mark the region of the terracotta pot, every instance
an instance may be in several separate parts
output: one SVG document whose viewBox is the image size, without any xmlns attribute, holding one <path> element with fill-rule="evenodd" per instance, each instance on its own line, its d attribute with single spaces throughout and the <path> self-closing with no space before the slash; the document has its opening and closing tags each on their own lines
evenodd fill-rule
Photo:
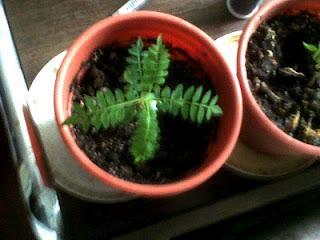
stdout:
<svg viewBox="0 0 320 240">
<path fill-rule="evenodd" d="M 273 0 L 275 1 L 270 1 L 263 5 L 259 10 L 248 22 L 244 28 L 240 39 L 238 52 L 237 73 L 243 95 L 244 105 L 244 114 L 243 125 L 241 135 L 244 141 L 260 151 L 271 154 L 282 155 L 286 155 L 296 157 L 303 157 L 307 158 L 320 156 L 320 147 L 304 143 L 288 135 L 276 126 L 263 112 L 252 94 L 248 83 L 246 67 L 246 54 L 249 40 L 261 23 L 279 14 L 297 14 L 304 10 L 311 12 L 320 16 L 320 0 Z"/>
<path fill-rule="evenodd" d="M 240 88 L 237 81 L 233 76 L 223 57 L 216 48 L 212 39 L 198 28 L 179 18 L 167 14 L 148 11 L 142 11 L 131 14 L 109 17 L 93 25 L 78 37 L 69 49 L 67 54 L 59 70 L 55 87 L 54 100 L 56 119 L 62 138 L 76 161 L 77 161 L 89 172 L 107 185 L 131 193 L 151 197 L 156 197 L 174 195 L 192 189 L 210 178 L 225 162 L 235 146 L 240 130 L 242 118 L 242 101 Z M 139 184 L 120 179 L 104 171 L 92 162 L 76 143 L 69 126 L 62 126 L 62 122 L 70 115 L 71 103 L 71 97 L 70 87 L 73 83 L 82 63 L 86 62 L 95 49 L 116 42 L 133 42 L 139 35 L 143 38 L 155 38 L 161 33 L 165 43 L 169 43 L 173 46 L 182 49 L 199 62 L 212 80 L 213 85 L 220 97 L 219 103 L 224 111 L 219 128 L 216 142 L 209 147 L 209 154 L 202 166 L 191 175 L 179 181 L 167 184 Z"/>
</svg>

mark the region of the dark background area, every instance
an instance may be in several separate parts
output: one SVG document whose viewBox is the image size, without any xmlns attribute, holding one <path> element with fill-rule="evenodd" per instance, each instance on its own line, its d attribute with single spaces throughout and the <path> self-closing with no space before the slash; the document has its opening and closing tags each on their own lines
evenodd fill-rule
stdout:
<svg viewBox="0 0 320 240">
<path fill-rule="evenodd" d="M 0 172 L 0 239 L 8 240 L 15 239 L 27 240 L 32 239 L 32 233 L 29 220 L 28 222 L 28 215 L 25 209 L 25 204 L 20 193 L 20 186 L 18 182 L 17 174 L 14 163 L 15 161 L 9 146 L 9 141 L 6 130 L 5 125 L 5 120 L 2 114 L 0 114 L 0 151 L 1 155 L 0 159 L 1 163 Z M 1 99 L 0 100 L 0 108 L 2 108 Z"/>
</svg>

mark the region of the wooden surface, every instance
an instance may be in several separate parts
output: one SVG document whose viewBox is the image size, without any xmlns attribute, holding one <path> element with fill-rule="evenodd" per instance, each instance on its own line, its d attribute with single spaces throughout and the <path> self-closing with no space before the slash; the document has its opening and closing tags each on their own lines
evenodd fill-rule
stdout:
<svg viewBox="0 0 320 240">
<path fill-rule="evenodd" d="M 204 185 L 192 191 L 176 197 L 161 200 L 151 199 L 138 199 L 125 204 L 105 205 L 91 203 L 80 200 L 62 192 L 58 193 L 62 209 L 65 239 L 104 239 L 108 236 L 127 232 L 172 217 L 177 214 L 211 204 L 221 202 L 225 199 L 263 186 L 266 184 L 239 177 L 222 169 L 218 174 Z M 70 46 L 72 40 L 93 23 L 110 15 L 126 2 L 125 0 L 5 0 L 6 9 L 25 75 L 29 86 L 34 78 L 40 70 L 50 59 Z M 225 0 L 151 0 L 145 9 L 169 13 L 183 18 L 196 25 L 209 34 L 214 39 L 232 31 L 240 30 L 245 22 L 236 19 L 229 15 L 225 6 Z M 232 208 L 239 208 L 235 203 Z M 228 211 L 233 209 L 228 207 Z"/>
<path fill-rule="evenodd" d="M 14 36 L 24 72 L 29 86 L 36 75 L 45 64 L 53 57 L 70 46 L 72 40 L 76 37 L 89 26 L 95 22 L 110 15 L 126 2 L 125 0 L 42 0 L 5 0 L 6 10 Z M 212 38 L 216 38 L 225 34 L 242 28 L 244 21 L 237 20 L 228 13 L 225 4 L 225 0 L 150 0 L 145 9 L 159 11 L 172 14 L 183 18 L 196 25 L 209 34 Z"/>
<path fill-rule="evenodd" d="M 138 199 L 127 204 L 107 205 L 95 204 L 82 201 L 62 192 L 58 193 L 61 202 L 65 236 L 73 236 L 67 239 L 103 239 L 109 235 L 123 233 L 146 225 L 188 210 L 214 202 L 233 195 L 253 189 L 264 184 L 241 178 L 231 173 L 222 170 L 215 176 L 214 181 L 210 181 L 201 187 L 183 195 L 163 200 L 143 199 Z M 29 86 L 34 78 L 43 66 L 53 57 L 65 49 L 71 44 L 72 40 L 93 23 L 110 15 L 120 7 L 127 0 L 40 0 L 5 0 L 6 10 L 26 78 Z M 145 9 L 166 12 L 181 17 L 193 23 L 209 34 L 213 39 L 230 32 L 241 29 L 245 22 L 236 19 L 229 15 L 225 6 L 225 0 L 151 0 Z"/>
</svg>

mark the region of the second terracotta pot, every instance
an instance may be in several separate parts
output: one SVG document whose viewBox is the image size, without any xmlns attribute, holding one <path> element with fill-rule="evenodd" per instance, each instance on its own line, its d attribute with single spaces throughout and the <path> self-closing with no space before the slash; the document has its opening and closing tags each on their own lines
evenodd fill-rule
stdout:
<svg viewBox="0 0 320 240">
<path fill-rule="evenodd" d="M 276 16 L 284 13 L 287 14 L 297 14 L 304 10 L 320 16 L 320 0 L 307 0 L 303 1 L 299 0 L 275 0 L 268 2 L 260 8 L 258 12 L 250 19 L 244 28 L 239 44 L 237 64 L 237 73 L 241 88 L 244 102 L 244 116 L 241 136 L 244 140 L 247 143 L 258 150 L 269 154 L 280 155 L 285 155 L 295 157 L 309 158 L 320 157 L 320 147 L 304 143 L 288 135 L 276 126 L 264 113 L 256 101 L 252 93 L 247 79 L 246 60 L 246 54 L 249 40 L 261 23 Z"/>
</svg>

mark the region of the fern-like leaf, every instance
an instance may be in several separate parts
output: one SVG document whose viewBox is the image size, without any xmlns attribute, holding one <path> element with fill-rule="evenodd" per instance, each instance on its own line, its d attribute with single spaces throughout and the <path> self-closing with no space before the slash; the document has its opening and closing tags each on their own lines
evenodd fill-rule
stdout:
<svg viewBox="0 0 320 240">
<path fill-rule="evenodd" d="M 151 45 L 145 55 L 143 59 L 143 75 L 141 81 L 143 91 L 151 91 L 155 85 L 159 85 L 159 86 L 163 85 L 168 74 L 168 69 L 170 61 L 168 51 L 163 44 L 161 34 L 157 39 L 155 44 Z"/>
<path fill-rule="evenodd" d="M 86 96 L 85 99 L 83 108 L 80 104 L 74 103 L 73 108 L 73 114 L 63 124 L 80 124 L 86 132 L 90 127 L 94 127 L 97 130 L 101 129 L 101 127 L 105 128 L 114 127 L 123 122 L 127 122 L 133 119 L 134 115 L 135 117 L 136 106 L 141 100 L 137 95 L 135 91 L 131 90 L 125 93 L 120 89 L 116 89 L 113 93 L 109 88 L 105 91 L 97 91 L 96 97 Z"/>
<path fill-rule="evenodd" d="M 184 92 L 183 85 L 179 84 L 174 90 L 167 86 L 162 89 L 160 96 L 156 98 L 158 102 L 157 106 L 159 110 L 165 113 L 169 113 L 176 116 L 180 113 L 184 120 L 190 119 L 191 121 L 196 122 L 200 124 L 205 121 L 209 121 L 212 116 L 221 116 L 223 110 L 217 105 L 218 97 L 212 95 L 211 89 L 203 93 L 203 87 L 199 85 L 198 89 L 193 86 L 188 87 Z"/>
<path fill-rule="evenodd" d="M 143 161 L 145 161 L 153 158 L 159 146 L 159 134 L 160 130 L 158 125 L 157 114 L 156 110 L 153 109 L 151 105 L 151 101 L 146 101 L 143 108 L 138 114 L 137 121 L 137 125 L 132 137 L 132 142 L 130 150 L 131 153 L 134 158 L 134 162 L 137 164 Z"/>
<path fill-rule="evenodd" d="M 142 61 L 144 53 L 143 49 L 144 45 L 142 39 L 139 37 L 135 43 L 128 49 L 129 55 L 126 59 L 126 60 L 128 64 L 124 72 L 124 78 L 127 83 L 133 85 L 137 85 L 138 82 L 141 81 L 143 72 L 142 63 Z"/>
</svg>

